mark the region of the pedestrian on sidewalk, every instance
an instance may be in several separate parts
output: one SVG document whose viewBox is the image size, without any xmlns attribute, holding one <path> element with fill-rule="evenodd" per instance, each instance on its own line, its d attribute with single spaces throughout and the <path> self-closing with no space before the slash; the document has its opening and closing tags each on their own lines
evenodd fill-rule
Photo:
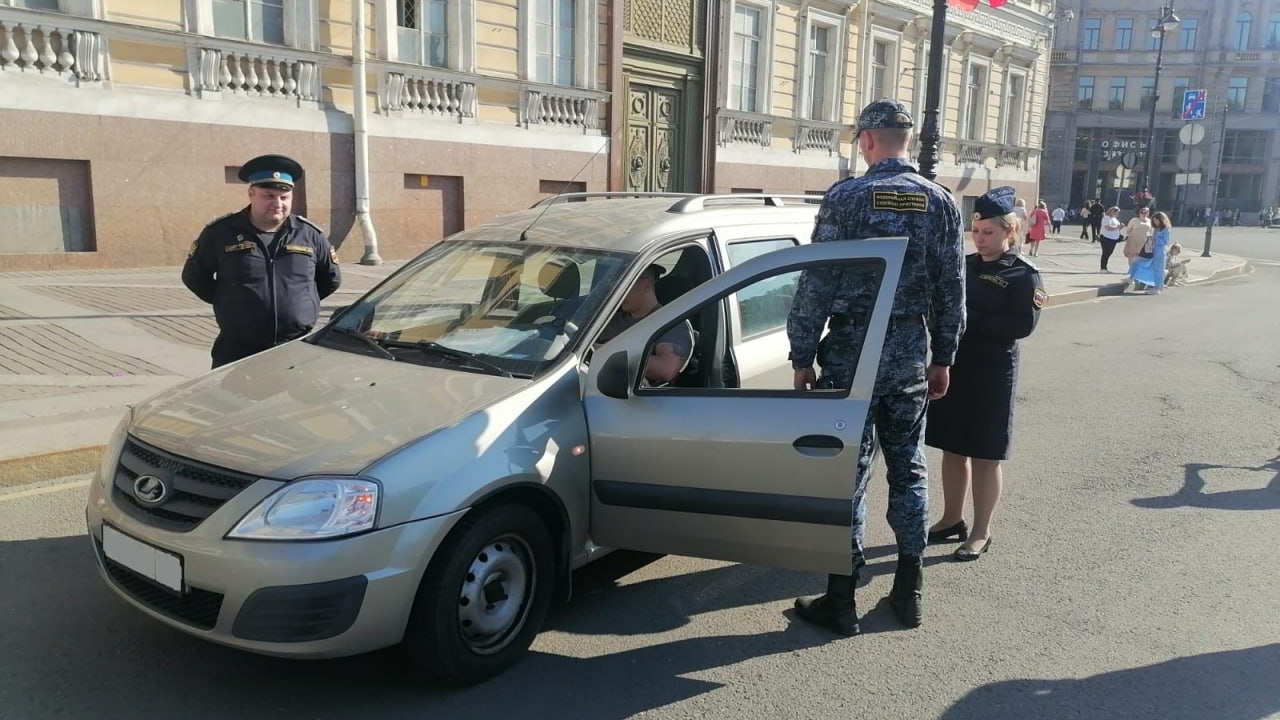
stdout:
<svg viewBox="0 0 1280 720">
<path fill-rule="evenodd" d="M 1062 225 L 1066 217 L 1066 210 L 1060 205 L 1051 213 L 1052 228 L 1052 232 L 1055 237 L 1060 235 Z"/>
<path fill-rule="evenodd" d="M 973 239 L 977 251 L 966 258 L 966 293 L 967 327 L 960 341 L 952 374 L 952 385 L 946 396 L 929 403 L 925 444 L 943 450 L 942 470 L 944 509 L 941 519 L 930 528 L 928 540 L 932 544 L 957 538 L 961 543 L 952 556 L 957 561 L 977 560 L 991 546 L 991 524 L 1002 489 L 1001 462 L 1009 457 L 1019 359 L 1018 341 L 1032 334 L 1047 296 L 1037 270 L 1009 249 L 1019 230 L 1011 207 L 999 188 L 979 197 L 975 204 L 978 212 Z M 971 485 L 973 490 L 974 524 L 971 532 L 964 518 L 964 508 Z"/>
<path fill-rule="evenodd" d="M 1170 245 L 1166 262 L 1166 269 L 1165 286 L 1180 286 L 1185 284 L 1188 274 L 1189 258 L 1180 258 L 1182 246 L 1175 242 Z"/>
<path fill-rule="evenodd" d="M 1079 211 L 1079 217 L 1081 224 L 1081 232 L 1079 238 L 1082 239 L 1089 239 L 1090 211 L 1090 203 L 1086 203 Z"/>
<path fill-rule="evenodd" d="M 905 104 L 884 98 L 868 104 L 859 115 L 854 141 L 869 167 L 862 176 L 839 181 L 827 192 L 818 211 L 813 242 L 850 242 L 849 238 L 907 237 L 909 246 L 901 273 L 860 444 L 853 486 L 851 575 L 829 574 L 825 595 L 795 600 L 798 617 L 850 637 L 860 632 L 854 597 L 855 584 L 864 567 L 865 503 L 873 447 L 878 440 L 887 467 L 889 523 L 895 533 L 898 559 L 888 605 L 901 624 L 913 628 L 922 624 L 922 556 L 927 540 L 927 468 L 921 442 L 927 403 L 945 395 L 958 340 L 964 329 L 964 243 L 962 218 L 950 192 L 919 175 L 907 155 L 913 122 Z M 834 267 L 803 270 L 786 325 L 796 390 L 849 387 L 874 299 L 875 280 L 871 273 Z M 820 380 L 814 371 L 815 359 L 823 372 Z M 819 340 L 825 324 L 829 332 Z"/>
<path fill-rule="evenodd" d="M 213 369 L 306 335 L 318 321 L 320 301 L 338 289 L 342 280 L 335 252 L 321 229 L 305 218 L 291 213 L 294 185 L 304 174 L 298 162 L 281 155 L 264 155 L 252 159 L 239 170 L 238 179 L 249 184 L 247 207 L 210 222 L 192 245 L 182 272 L 183 283 L 200 299 L 212 305 L 219 330 L 211 351 Z"/>
<path fill-rule="evenodd" d="M 1015 204 L 1013 211 L 1019 222 L 1020 232 L 1015 239 L 1013 250 L 1018 253 L 1022 252 L 1026 234 L 1029 227 L 1029 216 L 1026 207 L 1026 201 L 1022 198 L 1017 198 Z"/>
<path fill-rule="evenodd" d="M 1134 218 L 1130 220 L 1122 232 L 1125 242 L 1123 253 L 1128 260 L 1131 269 L 1133 264 L 1138 258 L 1139 254 L 1146 245 L 1153 231 L 1149 216 L 1149 210 L 1145 207 L 1141 207 Z"/>
<path fill-rule="evenodd" d="M 1102 219 L 1105 214 L 1105 206 L 1101 203 L 1099 199 L 1094 199 L 1089 207 L 1089 219 L 1091 234 L 1091 242 L 1097 242 L 1101 234 Z"/>
<path fill-rule="evenodd" d="M 1029 225 L 1026 236 L 1029 247 L 1029 255 L 1034 257 L 1038 255 L 1040 243 L 1046 238 L 1050 220 L 1045 201 L 1041 200 L 1030 214 Z"/>
<path fill-rule="evenodd" d="M 1129 271 L 1129 283 L 1135 288 L 1145 285 L 1147 294 L 1152 295 L 1160 294 L 1164 290 L 1166 269 L 1166 253 L 1171 241 L 1171 223 L 1165 212 L 1156 212 L 1151 220 L 1152 234 L 1146 245 L 1139 252 Z"/>
<path fill-rule="evenodd" d="M 1111 206 L 1104 215 L 1099 243 L 1101 247 L 1101 259 L 1100 268 L 1103 273 L 1110 273 L 1109 266 L 1109 260 L 1118 244 L 1122 239 L 1122 231 L 1125 225 L 1119 220 L 1120 209 L 1116 206 Z"/>
</svg>

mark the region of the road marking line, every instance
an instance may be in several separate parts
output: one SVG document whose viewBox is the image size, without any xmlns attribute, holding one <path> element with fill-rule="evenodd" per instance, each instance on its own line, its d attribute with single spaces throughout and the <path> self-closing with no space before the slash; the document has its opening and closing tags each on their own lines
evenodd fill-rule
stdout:
<svg viewBox="0 0 1280 720">
<path fill-rule="evenodd" d="M 0 503 L 18 499 L 69 490 L 87 486 L 91 482 L 91 478 L 66 482 L 54 485 L 7 493 L 0 494 Z"/>
</svg>

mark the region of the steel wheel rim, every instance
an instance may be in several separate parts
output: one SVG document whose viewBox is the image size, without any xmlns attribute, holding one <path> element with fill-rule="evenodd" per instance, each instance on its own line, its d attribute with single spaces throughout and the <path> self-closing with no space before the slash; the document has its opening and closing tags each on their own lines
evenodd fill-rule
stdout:
<svg viewBox="0 0 1280 720">
<path fill-rule="evenodd" d="M 458 629 L 464 641 L 473 652 L 483 655 L 493 654 L 505 648 L 524 626 L 535 587 L 535 561 L 527 543 L 519 537 L 506 535 L 487 542 L 474 556 L 463 579 L 458 599 Z"/>
</svg>

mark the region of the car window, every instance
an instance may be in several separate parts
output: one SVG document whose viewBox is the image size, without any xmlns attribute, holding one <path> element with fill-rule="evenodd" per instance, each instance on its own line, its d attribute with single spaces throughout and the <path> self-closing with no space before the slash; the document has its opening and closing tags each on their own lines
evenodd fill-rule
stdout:
<svg viewBox="0 0 1280 720">
<path fill-rule="evenodd" d="M 736 293 L 734 298 L 740 317 L 742 340 L 784 328 L 789 314 L 799 277 L 798 271 L 771 277 L 764 281 L 756 283 Z M 729 261 L 733 267 L 755 257 L 784 248 L 793 247 L 798 244 L 795 238 L 779 238 L 733 242 L 729 243 L 727 247 Z"/>
<path fill-rule="evenodd" d="M 598 313 L 633 254 L 521 242 L 514 238 L 495 241 L 489 237 L 469 239 L 465 232 L 455 239 L 437 244 L 336 318 L 333 332 L 322 333 L 315 341 L 338 349 L 375 354 L 369 340 L 383 347 L 383 358 L 431 364 L 448 364 L 519 375 L 533 375 L 549 366 L 574 344 L 578 333 Z"/>
</svg>

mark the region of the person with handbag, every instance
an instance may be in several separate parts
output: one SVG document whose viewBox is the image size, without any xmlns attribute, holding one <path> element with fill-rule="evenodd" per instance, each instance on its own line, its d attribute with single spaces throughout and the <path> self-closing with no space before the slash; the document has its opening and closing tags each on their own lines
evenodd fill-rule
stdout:
<svg viewBox="0 0 1280 720">
<path fill-rule="evenodd" d="M 1101 259 L 1100 268 L 1103 273 L 1110 273 L 1109 266 L 1109 260 L 1116 246 L 1122 239 L 1122 232 L 1125 226 L 1119 219 L 1120 208 L 1113 206 L 1106 211 L 1103 220 L 1101 234 L 1099 240 L 1101 247 Z"/>
<path fill-rule="evenodd" d="M 1153 231 L 1149 216 L 1149 210 L 1145 207 L 1141 207 L 1134 218 L 1130 220 L 1122 232 L 1125 242 L 1123 253 L 1129 261 L 1131 267 L 1138 258 L 1139 253 L 1146 245 Z"/>
<path fill-rule="evenodd" d="M 1153 231 L 1145 245 L 1141 247 L 1129 270 L 1129 283 L 1132 287 L 1145 286 L 1147 294 L 1153 295 L 1161 293 L 1165 285 L 1166 253 L 1171 241 L 1171 222 L 1165 213 L 1157 211 L 1151 221 Z"/>
</svg>

